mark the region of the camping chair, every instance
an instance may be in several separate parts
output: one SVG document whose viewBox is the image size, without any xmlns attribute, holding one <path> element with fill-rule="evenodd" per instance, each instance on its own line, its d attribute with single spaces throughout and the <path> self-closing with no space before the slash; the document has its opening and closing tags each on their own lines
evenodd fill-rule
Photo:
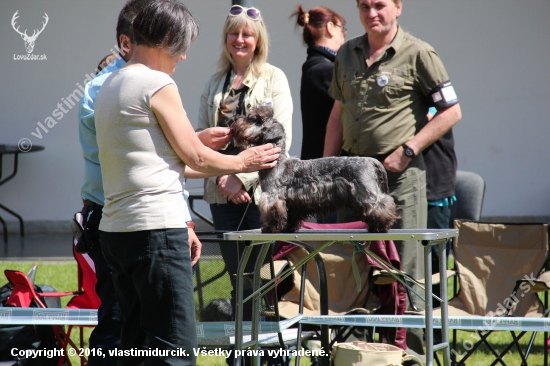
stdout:
<svg viewBox="0 0 550 366">
<path fill-rule="evenodd" d="M 485 190 L 485 180 L 479 175 L 472 172 L 457 170 L 456 177 L 455 196 L 457 197 L 457 201 L 451 206 L 451 219 L 449 227 L 453 227 L 454 220 L 458 219 L 465 220 L 479 221 L 481 216 Z"/>
<path fill-rule="evenodd" d="M 76 238 L 73 238 L 73 255 L 77 263 L 77 268 L 78 288 L 75 295 L 68 303 L 66 307 L 70 309 L 98 309 L 101 303 L 101 301 L 96 293 L 95 289 L 96 281 L 95 268 L 92 258 L 87 254 L 81 254 L 76 252 Z M 75 326 L 79 329 L 79 340 L 80 348 L 84 348 L 84 328 L 92 326 L 68 325 L 67 334 L 69 338 Z M 85 363 L 85 359 L 81 358 L 81 363 Z"/>
<path fill-rule="evenodd" d="M 454 221 L 458 219 L 462 220 L 479 221 L 481 216 L 482 209 L 485 191 L 485 181 L 481 176 L 473 172 L 457 170 L 456 175 L 455 195 L 457 200 L 451 207 L 451 214 L 449 227 L 454 227 Z M 458 281 L 455 269 L 448 269 L 446 275 L 448 281 L 452 278 L 455 289 L 458 285 Z M 434 287 L 434 291 L 437 295 L 440 281 L 440 273 L 435 273 L 432 277 L 432 283 Z M 433 259 L 432 264 L 434 269 L 439 267 L 438 260 L 438 255 L 435 255 L 435 247 L 433 247 Z M 452 244 L 447 243 L 447 259 L 453 256 Z M 424 279 L 420 279 L 419 282 L 424 284 Z"/>
<path fill-rule="evenodd" d="M 453 245 L 458 275 L 459 288 L 458 293 L 448 304 L 449 316 L 468 317 L 483 316 L 512 317 L 547 317 L 548 296 L 546 283 L 536 280 L 543 270 L 548 270 L 548 224 L 507 224 L 474 222 L 456 220 L 455 226 L 460 232 L 459 236 L 453 240 Z M 489 336 L 493 331 L 489 328 L 476 331 L 477 342 L 469 349 L 457 349 L 457 328 L 453 329 L 453 342 L 451 356 L 453 364 L 461 365 L 484 343 L 496 359 L 493 365 L 497 363 L 504 365 L 503 356 L 514 347 L 519 353 L 523 365 L 527 365 L 527 360 L 533 344 L 536 332 L 533 333 L 527 346 L 523 350 L 518 341 L 528 332 L 522 331 L 518 334 L 514 331 L 510 332 L 514 341 L 499 353 L 488 341 Z M 544 305 L 536 293 L 540 291 L 544 291 Z M 545 365 L 547 365 L 546 332 L 545 334 Z M 456 359 L 458 355 L 462 356 L 460 360 Z"/>
<path fill-rule="evenodd" d="M 25 273 L 14 270 L 5 270 L 4 272 L 9 282 L 13 286 L 13 290 L 10 296 L 6 302 L 6 306 L 21 307 L 29 307 L 33 304 L 38 307 L 43 308 L 47 308 L 43 300 L 44 297 L 60 297 L 78 294 L 78 292 L 48 292 L 38 293 L 36 292 L 32 283 Z M 70 346 L 75 349 L 80 349 L 71 339 L 68 333 L 64 329 L 63 325 L 51 325 L 59 346 L 64 350 L 64 354 L 67 355 L 67 347 Z M 70 365 L 72 365 L 69 359 L 65 357 L 61 357 L 59 361 L 60 366 L 66 362 Z M 81 362 L 84 363 L 85 361 L 81 355 Z"/>
<path fill-rule="evenodd" d="M 456 174 L 455 195 L 457 199 L 451 207 L 451 211 L 449 227 L 454 227 L 454 220 L 458 219 L 463 220 L 479 221 L 481 216 L 482 209 L 485 191 L 485 181 L 481 176 L 473 172 L 457 170 Z M 438 286 L 440 279 L 438 273 L 433 278 L 432 282 L 434 286 Z M 447 258 L 452 257 L 452 248 L 449 242 L 447 245 Z M 437 261 L 438 255 L 433 255 L 433 268 L 439 268 Z M 447 271 L 447 279 L 454 275 L 454 271 Z"/>
<path fill-rule="evenodd" d="M 94 263 L 88 254 L 78 254 L 75 249 L 77 239 L 73 238 L 73 255 L 77 263 L 77 280 L 78 287 L 76 291 L 66 292 L 60 292 L 38 293 L 36 298 L 40 301 L 40 297 L 60 297 L 73 295 L 73 297 L 68 303 L 66 307 L 69 309 L 98 309 L 101 302 L 95 291 L 96 280 Z M 27 288 L 34 290 L 32 283 L 27 276 L 21 273 L 16 275 L 11 275 L 13 280 L 18 282 L 20 286 L 17 291 L 13 291 L 11 296 L 7 303 L 12 306 L 29 307 L 34 298 L 31 293 Z M 84 348 L 84 328 L 91 326 L 69 325 L 65 333 L 63 326 L 53 326 L 59 346 L 63 349 L 70 345 L 77 349 L 70 337 L 75 327 L 79 329 L 79 349 Z M 65 356 L 60 358 L 60 364 L 66 361 L 70 364 L 70 360 Z M 87 364 L 86 357 L 80 356 L 81 365 Z M 40 307 L 48 307 L 42 302 L 34 301 Z M 26 284 L 27 280 L 30 284 L 29 288 Z"/>
</svg>

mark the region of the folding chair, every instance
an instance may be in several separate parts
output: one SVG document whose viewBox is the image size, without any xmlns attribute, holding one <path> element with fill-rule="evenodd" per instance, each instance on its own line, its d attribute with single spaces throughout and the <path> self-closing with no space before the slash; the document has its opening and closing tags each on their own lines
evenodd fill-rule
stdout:
<svg viewBox="0 0 550 366">
<path fill-rule="evenodd" d="M 33 302 L 35 306 L 42 308 L 47 308 L 43 300 L 44 297 L 60 297 L 78 294 L 78 292 L 48 292 L 38 293 L 36 292 L 32 283 L 25 273 L 14 270 L 5 270 L 4 272 L 8 280 L 13 287 L 13 290 L 10 296 L 6 302 L 6 306 L 23 307 L 30 307 Z M 80 349 L 70 338 L 69 334 L 64 329 L 63 325 L 51 325 L 59 346 L 64 350 L 64 354 L 67 355 L 67 349 L 69 345 L 75 349 Z M 63 365 L 65 362 L 72 365 L 69 359 L 62 356 L 59 361 L 59 366 Z M 85 359 L 81 355 L 81 363 L 85 365 Z"/>
<path fill-rule="evenodd" d="M 468 317 L 478 316 L 491 317 L 547 317 L 548 295 L 546 284 L 536 278 L 541 275 L 543 270 L 548 270 L 548 224 L 510 224 L 488 223 L 455 220 L 455 226 L 459 231 L 459 236 L 453 240 L 453 245 L 458 275 L 459 292 L 449 303 L 449 316 Z M 527 365 L 527 360 L 537 332 L 533 332 L 527 346 L 523 350 L 518 341 L 528 332 L 524 331 L 510 331 L 513 341 L 500 353 L 491 345 L 488 338 L 493 331 L 489 327 L 476 331 L 475 337 L 469 337 L 468 341 L 478 340 L 469 349 L 457 347 L 457 326 L 453 331 L 453 341 L 451 356 L 453 364 L 462 365 L 482 344 L 486 345 L 495 358 L 494 364 L 499 363 L 505 366 L 503 356 L 514 347 L 521 357 L 521 365 Z M 544 291 L 544 305 L 536 292 Z M 545 364 L 547 366 L 546 332 L 545 334 Z M 462 356 L 459 361 L 456 356 Z"/>
<path fill-rule="evenodd" d="M 66 307 L 70 309 L 98 309 L 101 303 L 101 302 L 95 290 L 96 281 L 94 262 L 88 254 L 81 254 L 76 252 L 76 239 L 73 239 L 73 255 L 77 263 L 78 288 L 73 298 L 68 303 Z M 79 331 L 79 340 L 80 348 L 84 348 L 84 328 L 89 328 L 92 326 L 68 325 L 67 334 L 70 338 L 73 328 L 77 327 Z M 81 357 L 81 364 L 87 364 L 86 359 Z"/>
<path fill-rule="evenodd" d="M 52 297 L 73 296 L 66 306 L 69 309 L 98 309 L 101 302 L 95 291 L 96 280 L 94 263 L 88 254 L 80 254 L 75 251 L 76 239 L 73 238 L 73 255 L 77 263 L 77 280 L 78 287 L 76 291 L 64 292 L 38 293 L 36 299 L 40 300 L 40 297 Z M 17 291 L 14 290 L 8 302 L 10 306 L 29 307 L 34 298 L 30 289 L 34 292 L 34 288 L 31 282 L 25 274 L 19 272 L 17 275 L 9 273 L 13 280 L 18 282 L 19 286 Z M 54 326 L 54 331 L 60 347 L 64 349 L 69 345 L 74 347 L 74 343 L 70 338 L 72 332 L 75 327 L 79 329 L 79 349 L 84 348 L 84 328 L 91 326 L 69 325 L 66 332 L 62 326 Z M 81 355 L 81 365 L 86 365 L 87 361 L 85 357 Z M 63 357 L 60 359 L 60 363 L 67 361 L 70 365 L 70 359 Z M 44 303 L 35 301 L 35 304 L 41 307 L 46 307 Z M 26 285 L 27 281 L 30 285 Z"/>
<path fill-rule="evenodd" d="M 456 174 L 455 196 L 457 197 L 457 201 L 451 206 L 451 220 L 448 227 L 453 227 L 455 219 L 479 221 L 481 216 L 482 209 L 485 191 L 485 181 L 481 176 L 473 172 L 459 170 Z"/>
</svg>

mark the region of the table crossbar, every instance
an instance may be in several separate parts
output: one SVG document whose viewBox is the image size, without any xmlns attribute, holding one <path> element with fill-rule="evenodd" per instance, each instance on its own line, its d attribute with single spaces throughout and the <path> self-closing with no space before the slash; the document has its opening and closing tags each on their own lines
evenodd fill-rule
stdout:
<svg viewBox="0 0 550 366">
<path fill-rule="evenodd" d="M 392 327 L 425 328 L 426 324 L 424 316 L 418 315 L 339 315 L 309 316 L 300 315 L 280 322 L 260 322 L 260 333 L 270 333 L 282 331 L 299 322 L 303 324 L 322 324 L 340 326 L 363 326 Z M 97 310 L 85 309 L 29 308 L 17 308 L 0 308 L 0 325 L 82 325 L 93 326 L 97 325 Z M 449 316 L 449 328 L 460 330 L 480 330 L 484 331 L 493 330 L 550 332 L 550 318 L 513 317 Z M 225 336 L 234 336 L 235 322 L 201 322 L 197 323 L 198 336 L 204 338 L 213 338 Z M 441 328 L 441 316 L 433 316 L 433 328 Z M 243 321 L 243 327 L 244 333 L 251 333 L 251 321 Z"/>
<path fill-rule="evenodd" d="M 38 308 L 22 308 L 15 307 L 11 308 L 0 308 L 0 325 L 71 325 L 96 326 L 98 321 L 97 310 L 89 309 Z M 231 337 L 235 335 L 235 321 L 228 321 L 226 322 L 199 322 L 196 324 L 197 332 L 197 337 L 201 339 Z M 273 322 L 263 321 L 259 322 L 259 334 L 269 334 L 282 332 L 300 321 L 302 314 L 295 317 L 278 322 Z M 243 334 L 251 334 L 252 330 L 252 321 L 245 321 L 243 324 Z"/>
<path fill-rule="evenodd" d="M 449 316 L 449 328 L 452 329 L 474 331 L 488 331 L 492 330 L 499 331 L 529 331 L 546 332 L 550 331 L 550 318 L 500 317 L 462 316 Z M 322 324 L 340 326 L 396 327 L 417 328 L 425 328 L 426 324 L 424 316 L 410 315 L 358 315 L 333 316 L 330 315 L 326 316 L 304 316 L 299 322 L 303 324 Z M 433 328 L 441 328 L 441 316 L 433 316 Z"/>
</svg>

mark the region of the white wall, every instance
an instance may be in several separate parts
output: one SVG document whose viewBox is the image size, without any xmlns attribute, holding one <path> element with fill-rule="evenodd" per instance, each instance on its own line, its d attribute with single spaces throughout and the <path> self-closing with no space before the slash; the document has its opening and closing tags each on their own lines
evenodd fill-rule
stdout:
<svg viewBox="0 0 550 366">
<path fill-rule="evenodd" d="M 547 193 L 550 124 L 548 120 L 550 109 L 547 87 L 550 83 L 550 73 L 547 66 L 550 55 L 550 2 L 546 0 L 460 0 L 406 0 L 400 23 L 405 29 L 434 46 L 441 56 L 460 99 L 464 119 L 455 127 L 459 169 L 476 171 L 486 179 L 487 189 L 483 216 L 540 216 L 549 214 L 550 197 Z M 72 108 L 46 133 L 40 139 L 30 134 L 52 114 L 59 104 L 71 94 L 115 44 L 115 27 L 117 14 L 125 1 L 41 0 L 0 1 L 0 143 L 16 143 L 23 137 L 46 147 L 45 151 L 20 156 L 19 173 L 13 180 L 0 187 L 0 202 L 20 213 L 27 220 L 68 220 L 81 205 L 79 192 L 82 179 L 82 160 L 77 130 L 77 108 Z M 175 76 L 184 105 L 192 121 L 196 119 L 200 93 L 207 78 L 212 72 L 220 49 L 221 27 L 231 2 L 227 0 L 186 0 L 186 4 L 201 23 L 201 36 L 189 50 L 187 60 L 179 65 Z M 305 59 L 305 48 L 301 43 L 300 32 L 289 17 L 297 2 L 286 0 L 254 0 L 266 20 L 271 39 L 270 62 L 284 70 L 288 77 L 294 98 L 294 140 L 290 154 L 299 155 L 301 141 L 301 120 L 299 106 L 299 85 L 301 65 Z M 49 23 L 36 42 L 34 55 L 47 54 L 47 61 L 30 61 L 14 60 L 14 55 L 25 55 L 22 38 L 11 28 L 11 18 L 18 9 L 20 17 L 17 21 L 21 30 L 40 27 L 44 11 L 49 15 Z M 338 11 L 348 20 L 349 37 L 364 33 L 358 18 L 354 0 L 303 1 L 304 8 L 325 5 Z M 11 157 L 4 157 L 4 177 L 12 170 Z M 13 219 L 0 211 L 4 219 Z"/>
</svg>

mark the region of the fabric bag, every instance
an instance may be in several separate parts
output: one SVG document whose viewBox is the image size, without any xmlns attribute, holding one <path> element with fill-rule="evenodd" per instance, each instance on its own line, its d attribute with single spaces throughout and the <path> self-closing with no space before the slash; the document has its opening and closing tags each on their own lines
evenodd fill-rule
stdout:
<svg viewBox="0 0 550 366">
<path fill-rule="evenodd" d="M 389 344 L 379 343 L 369 343 L 362 341 L 348 342 L 335 344 L 332 354 L 333 366 L 402 366 L 405 361 L 412 360 L 416 361 L 420 366 L 423 363 L 417 358 L 408 354 L 400 348 Z"/>
</svg>

